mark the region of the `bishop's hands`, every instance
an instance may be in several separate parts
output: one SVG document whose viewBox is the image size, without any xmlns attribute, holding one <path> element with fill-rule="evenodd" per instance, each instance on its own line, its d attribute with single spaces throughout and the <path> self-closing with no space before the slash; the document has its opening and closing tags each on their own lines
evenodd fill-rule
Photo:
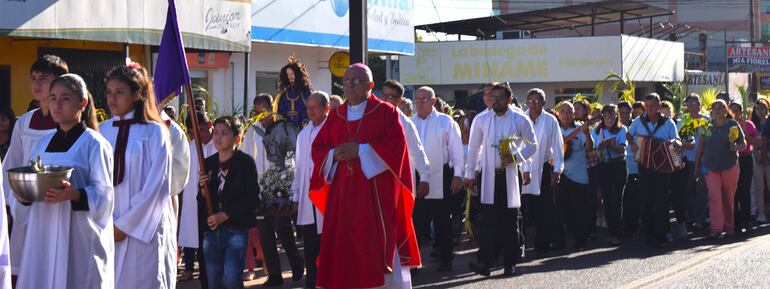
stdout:
<svg viewBox="0 0 770 289">
<path fill-rule="evenodd" d="M 354 159 L 358 157 L 359 151 L 359 144 L 354 142 L 349 142 L 340 145 L 336 147 L 334 152 L 333 159 L 337 161 L 346 161 Z"/>
<path fill-rule="evenodd" d="M 116 242 L 120 242 L 126 239 L 128 235 L 117 227 L 118 226 L 113 226 L 114 230 L 114 239 Z"/>
<path fill-rule="evenodd" d="M 526 172 L 522 173 L 522 185 L 525 186 L 530 184 L 531 180 L 531 173 L 529 172 Z"/>
</svg>

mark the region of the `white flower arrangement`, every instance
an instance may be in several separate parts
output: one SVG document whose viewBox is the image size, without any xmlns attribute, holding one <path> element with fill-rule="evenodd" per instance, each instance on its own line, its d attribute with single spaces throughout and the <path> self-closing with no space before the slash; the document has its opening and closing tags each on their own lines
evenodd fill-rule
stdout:
<svg viewBox="0 0 770 289">
<path fill-rule="evenodd" d="M 258 181 L 261 191 L 260 195 L 264 211 L 287 209 L 292 207 L 292 193 L 291 188 L 294 177 L 295 168 L 292 161 L 289 164 L 282 168 L 278 166 L 274 166 L 267 170 L 260 176 Z"/>
</svg>

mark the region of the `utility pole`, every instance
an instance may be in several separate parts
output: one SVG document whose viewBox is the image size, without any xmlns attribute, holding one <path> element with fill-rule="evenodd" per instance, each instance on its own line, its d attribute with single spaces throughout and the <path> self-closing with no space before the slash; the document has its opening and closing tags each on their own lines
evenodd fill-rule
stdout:
<svg viewBox="0 0 770 289">
<path fill-rule="evenodd" d="M 350 63 L 361 63 L 366 64 L 368 47 L 367 46 L 367 0 L 351 0 L 349 3 L 349 31 L 350 29 L 349 45 Z"/>
<path fill-rule="evenodd" d="M 754 47 L 755 45 L 754 40 L 755 42 L 755 11 L 754 6 L 755 1 L 753 0 L 749 0 L 750 6 L 750 36 L 751 46 Z"/>
</svg>

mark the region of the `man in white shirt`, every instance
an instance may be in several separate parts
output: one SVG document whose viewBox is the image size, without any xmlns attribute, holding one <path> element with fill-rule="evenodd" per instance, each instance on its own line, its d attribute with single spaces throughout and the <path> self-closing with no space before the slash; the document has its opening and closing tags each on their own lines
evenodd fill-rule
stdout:
<svg viewBox="0 0 770 289">
<path fill-rule="evenodd" d="M 444 272 L 451 270 L 451 264 L 453 257 L 453 245 L 451 217 L 452 201 L 451 195 L 459 193 L 462 188 L 462 177 L 464 166 L 464 151 L 461 139 L 459 126 L 449 115 L 437 112 L 434 107 L 437 100 L 434 90 L 429 87 L 425 86 L 418 89 L 415 94 L 415 99 L 417 114 L 413 116 L 412 120 L 417 128 L 420 137 L 424 142 L 429 162 L 430 172 L 430 192 L 425 196 L 419 196 L 424 200 L 425 206 L 417 209 L 423 209 L 422 215 L 424 219 L 420 220 L 415 219 L 416 224 L 419 221 L 425 222 L 428 227 L 433 221 L 435 232 L 435 240 L 439 253 L 430 255 L 437 256 L 440 262 L 439 271 Z"/>
<path fill-rule="evenodd" d="M 296 225 L 303 233 L 304 244 L 305 264 L 307 271 L 306 283 L 305 288 L 315 288 L 315 282 L 317 269 L 316 262 L 320 248 L 320 235 L 322 231 L 323 218 L 321 213 L 311 202 L 309 198 L 309 192 L 310 178 L 313 171 L 313 163 L 310 149 L 316 136 L 322 127 L 330 111 L 329 96 L 325 92 L 317 91 L 309 96 L 306 106 L 307 114 L 310 122 L 302 129 L 297 138 L 296 153 L 296 164 L 295 177 L 292 184 L 293 200 L 298 206 Z"/>
<path fill-rule="evenodd" d="M 515 263 L 521 255 L 519 243 L 519 210 L 521 206 L 518 177 L 518 164 L 529 160 L 537 150 L 537 143 L 532 124 L 522 111 L 510 107 L 514 95 L 508 86 L 496 85 L 492 90 L 491 96 L 494 101 L 491 112 L 476 117 L 470 134 L 468 160 L 465 172 L 466 187 L 475 188 L 477 171 L 481 171 L 480 180 L 481 217 L 479 239 L 479 263 L 471 262 L 468 266 L 476 273 L 485 276 L 490 276 L 490 268 L 498 257 L 495 253 L 495 246 L 499 246 L 504 256 L 504 276 L 511 276 L 515 274 Z M 510 143 L 505 154 L 501 154 L 501 144 Z"/>
<path fill-rule="evenodd" d="M 412 120 L 403 113 L 399 107 L 403 102 L 404 87 L 397 80 L 388 80 L 383 83 L 382 89 L 383 99 L 397 108 L 407 141 L 407 148 L 409 152 L 410 160 L 413 170 L 417 172 L 412 174 L 413 185 L 416 189 L 416 199 L 415 208 L 413 216 L 414 219 L 424 219 L 423 214 L 425 205 L 422 198 L 427 195 L 429 191 L 430 170 L 429 161 L 424 149 L 423 143 Z M 429 238 L 430 232 L 430 224 L 416 222 L 415 229 L 418 236 L 418 240 L 422 241 Z M 418 179 L 423 181 L 417 181 Z"/>
<path fill-rule="evenodd" d="M 524 208 L 524 222 L 533 222 L 535 226 L 535 252 L 538 257 L 545 255 L 551 247 L 551 237 L 555 227 L 552 218 L 555 206 L 553 193 L 563 169 L 563 140 L 561 136 L 558 120 L 552 114 L 543 111 L 546 101 L 545 92 L 541 89 L 535 88 L 528 92 L 526 103 L 528 109 L 525 114 L 533 124 L 539 148 L 530 160 L 522 165 L 523 177 L 522 197 Z"/>
</svg>

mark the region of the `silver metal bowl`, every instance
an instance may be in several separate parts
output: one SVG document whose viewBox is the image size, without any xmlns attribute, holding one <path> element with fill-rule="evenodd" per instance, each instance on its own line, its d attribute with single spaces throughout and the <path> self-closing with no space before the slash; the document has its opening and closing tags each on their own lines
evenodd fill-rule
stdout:
<svg viewBox="0 0 770 289">
<path fill-rule="evenodd" d="M 40 202 L 45 201 L 45 195 L 51 188 L 61 188 L 61 180 L 69 181 L 74 170 L 72 167 L 60 166 L 46 166 L 42 172 L 37 172 L 32 166 L 28 166 L 10 169 L 8 171 L 8 176 L 9 182 L 13 190 L 13 194 L 22 202 Z"/>
</svg>

